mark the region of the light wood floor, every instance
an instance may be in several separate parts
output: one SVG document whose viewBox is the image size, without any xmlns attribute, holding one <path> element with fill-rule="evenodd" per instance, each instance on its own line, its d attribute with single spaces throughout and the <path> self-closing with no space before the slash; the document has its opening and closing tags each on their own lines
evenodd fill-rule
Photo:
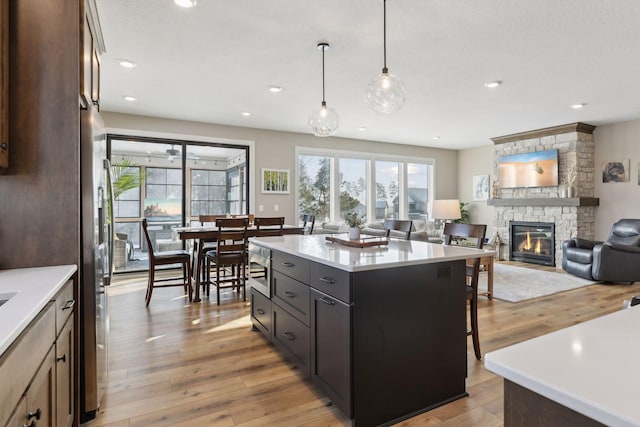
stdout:
<svg viewBox="0 0 640 427">
<path fill-rule="evenodd" d="M 98 417 L 88 426 L 187 426 L 341 426 L 350 424 L 320 392 L 299 377 L 297 371 L 255 332 L 250 330 L 249 307 L 228 290 L 223 291 L 223 303 L 219 306 L 205 298 L 201 304 L 189 304 L 181 294 L 181 288 L 155 289 L 149 309 L 144 308 L 145 274 L 118 277 L 118 283 L 110 288 L 110 369 L 107 393 Z M 481 348 L 484 353 L 621 309 L 622 301 L 640 292 L 639 285 L 596 285 L 519 303 L 479 299 L 479 314 Z M 482 361 L 476 361 L 469 338 L 467 389 L 469 396 L 403 422 L 401 426 L 499 426 L 503 424 L 503 400 L 502 379 L 485 369 Z"/>
</svg>

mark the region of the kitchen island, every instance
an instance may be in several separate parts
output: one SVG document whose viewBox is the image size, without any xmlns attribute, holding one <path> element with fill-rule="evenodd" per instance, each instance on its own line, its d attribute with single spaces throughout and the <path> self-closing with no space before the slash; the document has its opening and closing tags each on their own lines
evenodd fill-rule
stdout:
<svg viewBox="0 0 640 427">
<path fill-rule="evenodd" d="M 620 311 L 489 353 L 484 356 L 486 368 L 505 378 L 505 397 L 504 426 L 606 426 L 640 426 L 640 419 L 637 408 L 637 385 L 635 381 L 635 367 L 640 357 L 640 344 L 638 338 L 638 325 L 640 321 L 640 305 Z"/>
<path fill-rule="evenodd" d="M 299 368 L 303 378 L 312 380 L 356 426 L 389 425 L 465 396 L 466 360 L 466 260 L 493 254 L 489 251 L 421 242 L 390 239 L 388 246 L 353 248 L 326 241 L 323 235 L 256 238 L 252 243 L 271 250 L 271 281 L 267 291 L 251 288 L 251 309 L 253 325 Z"/>
</svg>

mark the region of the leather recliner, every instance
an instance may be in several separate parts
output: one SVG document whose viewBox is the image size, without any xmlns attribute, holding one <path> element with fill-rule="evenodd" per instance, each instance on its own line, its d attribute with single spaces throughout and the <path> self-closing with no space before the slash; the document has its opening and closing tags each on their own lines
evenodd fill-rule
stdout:
<svg viewBox="0 0 640 427">
<path fill-rule="evenodd" d="M 573 238 L 563 242 L 563 249 L 562 268 L 567 272 L 576 276 L 589 280 L 608 282 L 631 282 L 640 281 L 640 219 L 621 219 L 614 224 L 606 242 L 594 241 L 578 238 Z"/>
</svg>

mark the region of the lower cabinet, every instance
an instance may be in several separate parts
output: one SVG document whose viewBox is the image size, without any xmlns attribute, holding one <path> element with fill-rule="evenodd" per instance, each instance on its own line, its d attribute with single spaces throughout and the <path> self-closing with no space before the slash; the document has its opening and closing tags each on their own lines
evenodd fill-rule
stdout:
<svg viewBox="0 0 640 427">
<path fill-rule="evenodd" d="M 273 317 L 273 344 L 289 357 L 298 367 L 305 378 L 309 378 L 310 372 L 310 334 L 309 327 L 304 324 L 277 304 L 272 303 Z"/>
<path fill-rule="evenodd" d="M 271 341 L 272 321 L 272 305 L 271 300 L 259 292 L 252 288 L 250 289 L 251 315 L 252 321 L 254 328 L 260 331 L 268 341 Z"/>
<path fill-rule="evenodd" d="M 56 373 L 56 418 L 58 427 L 69 427 L 73 426 L 74 408 L 74 372 L 73 368 L 75 360 L 73 348 L 74 327 L 73 316 L 67 320 L 67 321 L 62 331 L 58 337 L 55 345 L 56 353 L 55 363 Z"/>
<path fill-rule="evenodd" d="M 7 427 L 20 427 L 27 426 L 32 427 L 55 426 L 55 379 L 55 356 L 54 348 L 52 347 L 34 377 L 32 382 L 9 421 Z"/>
<path fill-rule="evenodd" d="M 315 385 L 323 391 L 344 414 L 350 418 L 352 417 L 351 404 L 351 335 L 350 306 L 319 291 L 311 288 L 311 378 Z"/>
<path fill-rule="evenodd" d="M 12 427 L 71 427 L 74 421 L 75 385 L 74 316 L 73 282 L 69 281 L 62 288 L 53 302 L 47 304 L 20 336 L 0 358 L 0 387 L 2 387 L 2 397 L 0 401 L 0 425 Z"/>
</svg>

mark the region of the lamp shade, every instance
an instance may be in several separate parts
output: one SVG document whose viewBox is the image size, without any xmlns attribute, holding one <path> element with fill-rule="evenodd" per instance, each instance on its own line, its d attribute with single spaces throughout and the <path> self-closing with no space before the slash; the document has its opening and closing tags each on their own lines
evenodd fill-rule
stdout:
<svg viewBox="0 0 640 427">
<path fill-rule="evenodd" d="M 455 199 L 447 199 L 443 200 L 434 200 L 432 212 L 434 219 L 449 220 L 460 219 L 461 217 L 460 205 L 459 200 Z"/>
</svg>

